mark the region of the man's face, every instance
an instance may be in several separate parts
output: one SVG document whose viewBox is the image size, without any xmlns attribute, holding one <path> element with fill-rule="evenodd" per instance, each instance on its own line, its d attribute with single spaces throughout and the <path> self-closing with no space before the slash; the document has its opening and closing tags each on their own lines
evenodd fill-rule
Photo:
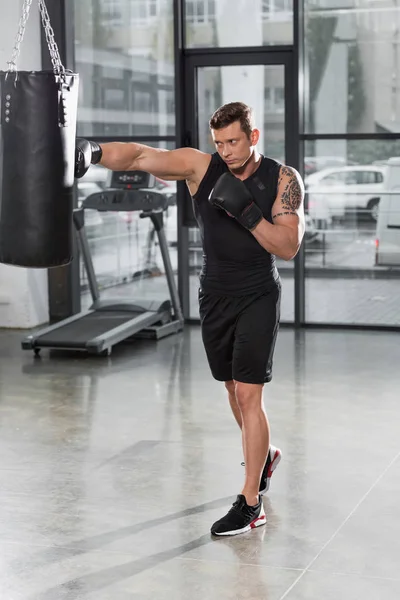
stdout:
<svg viewBox="0 0 400 600">
<path fill-rule="evenodd" d="M 247 135 L 241 128 L 240 121 L 237 121 L 224 128 L 216 130 L 211 130 L 212 136 L 218 153 L 231 170 L 237 170 L 244 166 L 251 156 L 259 137 L 259 132 L 255 129 L 251 132 L 250 139 Z"/>
</svg>

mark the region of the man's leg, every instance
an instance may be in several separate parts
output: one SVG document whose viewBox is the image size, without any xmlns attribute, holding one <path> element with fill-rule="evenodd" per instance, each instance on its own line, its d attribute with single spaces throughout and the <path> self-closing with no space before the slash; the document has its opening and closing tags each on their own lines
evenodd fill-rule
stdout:
<svg viewBox="0 0 400 600">
<path fill-rule="evenodd" d="M 249 506 L 255 506 L 259 501 L 259 488 L 261 475 L 265 465 L 270 443 L 270 430 L 267 416 L 263 404 L 262 395 L 263 385 L 235 382 L 235 388 L 237 403 L 239 407 L 242 421 L 242 430 L 243 450 L 245 458 L 245 483 L 242 492 Z"/>
<path fill-rule="evenodd" d="M 269 425 L 262 401 L 262 391 L 265 382 L 272 381 L 272 360 L 279 320 L 280 287 L 251 300 L 247 306 L 241 306 L 235 323 L 234 342 L 232 358 L 232 379 L 234 383 L 235 398 L 240 412 L 240 417 L 236 410 L 232 386 L 229 379 L 225 379 L 225 384 L 228 390 L 231 406 L 238 424 L 242 424 L 243 449 L 245 458 L 246 472 L 245 483 L 242 491 L 227 514 L 213 524 L 210 531 L 215 535 L 236 535 L 265 524 L 266 519 L 261 496 L 260 482 L 265 479 L 266 484 L 262 490 L 267 491 L 270 477 L 279 460 L 280 450 L 269 448 Z"/>
<path fill-rule="evenodd" d="M 240 409 L 236 397 L 235 382 L 232 380 L 224 382 L 228 393 L 228 397 L 231 409 L 234 417 L 241 430 L 242 428 L 242 418 Z"/>
<path fill-rule="evenodd" d="M 245 483 L 242 492 L 238 496 L 231 509 L 224 517 L 213 524 L 210 531 L 215 535 L 236 535 L 265 524 L 266 518 L 261 496 L 259 492 L 261 475 L 264 469 L 269 448 L 269 425 L 262 401 L 262 394 L 263 384 L 250 384 L 233 381 L 233 388 L 230 382 L 225 382 L 234 415 L 239 425 L 241 424 L 243 449 L 245 459 L 246 473 Z"/>
<path fill-rule="evenodd" d="M 264 495 L 269 490 L 270 480 L 281 459 L 281 451 L 270 444 L 267 456 L 267 459 L 264 465 L 261 478 L 259 490 L 260 495 Z M 225 386 L 228 392 L 228 397 L 232 412 L 236 421 L 242 431 L 242 417 L 236 396 L 235 383 L 232 379 L 231 381 L 225 381 Z M 242 440 L 244 460 L 246 461 L 245 454 L 245 444 L 243 438 L 243 431 L 242 433 Z M 245 465 L 244 461 L 243 465 Z"/>
</svg>

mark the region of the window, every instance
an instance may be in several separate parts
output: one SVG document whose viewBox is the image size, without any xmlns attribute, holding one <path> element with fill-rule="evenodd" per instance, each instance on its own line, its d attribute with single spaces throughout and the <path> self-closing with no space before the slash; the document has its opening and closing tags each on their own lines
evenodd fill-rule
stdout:
<svg viewBox="0 0 400 600">
<path fill-rule="evenodd" d="M 140 112 L 145 112 L 151 110 L 151 96 L 149 92 L 139 91 L 134 92 L 134 98 L 133 107 L 135 111 Z"/>
<path fill-rule="evenodd" d="M 122 18 L 121 4 L 120 0 L 103 0 L 102 5 L 103 14 L 105 18 L 112 19 L 118 19 Z"/>
<path fill-rule="evenodd" d="M 264 107 L 266 113 L 284 113 L 284 87 L 266 87 L 264 91 Z"/>
<path fill-rule="evenodd" d="M 173 0 L 75 0 L 75 51 L 77 72 L 81 74 L 78 117 L 78 135 L 92 136 L 137 135 L 141 137 L 175 135 L 174 96 L 175 92 L 174 75 L 173 34 Z M 170 101 L 165 102 L 166 95 Z"/>
<path fill-rule="evenodd" d="M 329 185 L 336 184 L 336 185 L 340 184 L 344 184 L 347 182 L 348 178 L 348 174 L 345 172 L 334 172 L 322 178 L 321 183 L 324 184 Z"/>
<path fill-rule="evenodd" d="M 186 28 L 186 43 L 188 48 L 206 47 L 271 46 L 281 44 L 293 44 L 293 9 L 292 0 L 259 0 L 258 2 L 249 4 L 248 0 L 185 0 Z"/>
<path fill-rule="evenodd" d="M 131 0 L 130 9 L 130 20 L 132 24 L 137 25 L 142 24 L 144 25 L 149 24 L 157 17 L 158 13 L 158 7 L 157 0 Z"/>
<path fill-rule="evenodd" d="M 308 75 L 305 84 L 305 113 L 306 133 L 336 134 L 357 133 L 400 133 L 400 80 L 399 37 L 400 5 L 386 0 L 350 0 L 342 5 L 335 0 L 305 0 L 305 71 Z"/>
<path fill-rule="evenodd" d="M 307 227 L 305 243 L 306 263 L 306 321 L 314 323 L 324 323 L 374 325 L 400 325 L 400 290 L 398 273 L 400 268 L 400 235 L 396 228 L 390 228 L 391 223 L 398 224 L 400 212 L 400 194 L 396 188 L 400 175 L 400 141 L 368 140 L 327 140 L 322 139 L 305 142 L 305 156 L 314 158 L 313 164 L 323 166 L 304 178 L 306 185 Z M 328 176 L 322 177 L 328 158 L 342 161 L 344 167 L 336 169 Z M 335 184 L 328 188 L 327 180 L 332 180 Z"/>
<path fill-rule="evenodd" d="M 186 0 L 186 21 L 195 24 L 202 23 L 200 24 L 213 22 L 216 17 L 215 12 L 215 5 L 214 0 Z"/>
<path fill-rule="evenodd" d="M 276 21 L 281 20 L 287 20 L 292 13 L 293 9 L 293 0 L 262 0 L 262 20 L 272 20 Z"/>
<path fill-rule="evenodd" d="M 154 298 L 154 278 L 157 277 L 157 295 L 168 297 L 168 287 L 160 248 L 150 218 L 140 218 L 140 211 L 128 212 L 85 210 L 85 228 L 97 280 L 100 286 L 102 298 L 115 297 L 120 293 L 127 297 Z M 176 182 L 158 179 L 153 183 L 154 191 L 162 196 L 166 203 L 166 209 L 163 213 L 164 228 L 167 239 L 171 261 L 175 271 L 177 263 L 177 227 Z M 91 194 L 100 193 L 111 185 L 111 172 L 99 165 L 92 165 L 84 176 L 77 182 L 79 206 Z M 84 309 L 92 303 L 86 270 L 81 259 L 80 272 L 80 281 L 82 308 Z M 162 142 L 156 144 L 148 143 L 144 138 L 143 144 L 172 150 L 173 144 Z"/>
<path fill-rule="evenodd" d="M 358 184 L 377 184 L 383 182 L 383 176 L 382 172 L 372 170 L 368 171 L 358 171 L 356 174 Z"/>
<path fill-rule="evenodd" d="M 123 110 L 124 104 L 124 94 L 123 90 L 115 89 L 106 89 L 104 97 L 104 108 L 118 110 Z"/>
</svg>

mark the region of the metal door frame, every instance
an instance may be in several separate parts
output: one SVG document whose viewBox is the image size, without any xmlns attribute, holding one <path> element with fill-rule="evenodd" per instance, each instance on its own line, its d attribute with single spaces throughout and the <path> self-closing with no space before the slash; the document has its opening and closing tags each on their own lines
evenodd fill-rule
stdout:
<svg viewBox="0 0 400 600">
<path fill-rule="evenodd" d="M 184 78 L 183 121 L 182 133 L 184 146 L 198 147 L 197 76 L 197 69 L 203 67 L 214 67 L 251 65 L 284 65 L 285 115 L 285 162 L 300 171 L 299 117 L 298 102 L 298 72 L 297 57 L 292 47 L 278 46 L 280 47 L 251 48 L 196 49 L 185 51 L 182 72 Z M 199 321 L 190 317 L 189 253 L 187 228 L 195 226 L 191 200 L 185 185 L 179 185 L 178 190 L 178 203 L 181 208 L 180 226 L 186 228 L 186 234 L 182 236 L 179 251 L 180 290 L 185 320 L 191 322 Z M 289 323 L 299 327 L 304 324 L 304 251 L 302 247 L 295 260 L 294 269 L 294 320 Z"/>
</svg>

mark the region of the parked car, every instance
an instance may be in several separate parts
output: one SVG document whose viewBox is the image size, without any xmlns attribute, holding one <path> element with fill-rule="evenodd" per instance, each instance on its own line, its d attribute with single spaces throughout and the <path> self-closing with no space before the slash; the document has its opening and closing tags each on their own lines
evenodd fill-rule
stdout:
<svg viewBox="0 0 400 600">
<path fill-rule="evenodd" d="M 377 221 L 380 195 L 384 187 L 385 177 L 387 170 L 387 165 L 366 165 L 362 166 L 352 166 L 324 169 L 305 178 L 305 185 L 308 196 L 308 213 L 312 218 L 328 226 L 335 217 L 343 218 L 348 210 L 365 211 L 373 220 Z"/>
<path fill-rule="evenodd" d="M 305 177 L 326 168 L 341 167 L 357 164 L 349 160 L 342 156 L 332 156 L 319 155 L 315 156 L 304 156 L 304 167 Z"/>
</svg>

